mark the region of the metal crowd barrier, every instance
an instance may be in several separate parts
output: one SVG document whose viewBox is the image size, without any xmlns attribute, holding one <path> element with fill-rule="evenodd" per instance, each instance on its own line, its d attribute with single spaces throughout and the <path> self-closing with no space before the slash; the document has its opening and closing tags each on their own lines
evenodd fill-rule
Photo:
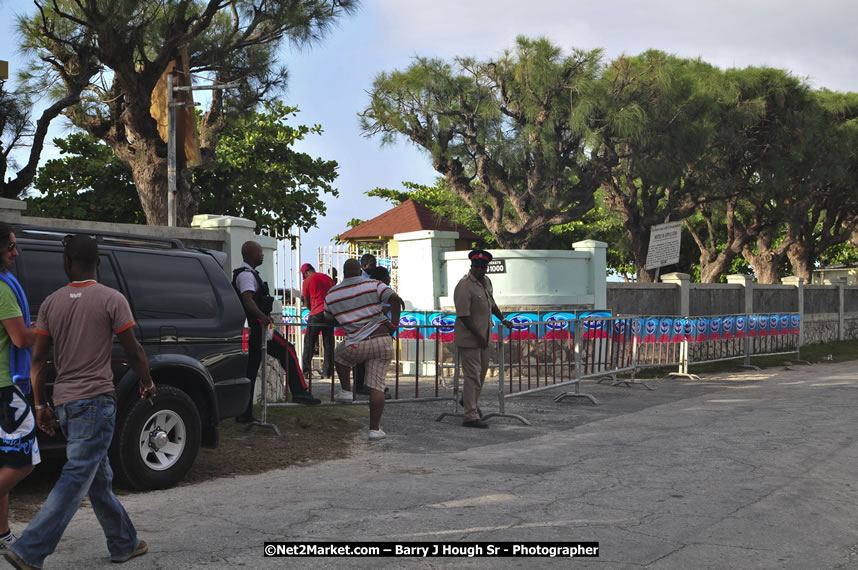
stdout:
<svg viewBox="0 0 858 570">
<path fill-rule="evenodd" d="M 611 340 L 601 338 L 602 327 L 613 328 L 620 318 L 578 323 L 574 320 L 554 319 L 546 321 L 517 322 L 511 330 L 502 327 L 499 321 L 495 323 L 490 344 L 490 367 L 483 394 L 488 394 L 495 382 L 500 411 L 492 415 L 506 415 L 503 402 L 508 398 L 564 386 L 574 386 L 574 390 L 557 396 L 557 400 L 579 397 L 599 404 L 594 396 L 580 392 L 580 379 L 607 373 L 616 369 L 618 362 L 627 363 L 629 350 L 610 346 Z M 399 329 L 395 344 L 395 358 L 385 380 L 392 396 L 388 403 L 448 400 L 458 403 L 460 392 L 458 380 L 458 354 L 453 343 L 455 316 L 450 315 L 435 324 L 407 324 Z M 293 405 L 287 402 L 288 383 L 285 369 L 265 358 L 267 367 L 265 405 L 272 408 Z M 300 359 L 307 325 L 288 315 L 275 321 L 275 329 L 294 345 Z M 331 381 L 317 377 L 315 364 L 304 378 L 315 396 L 327 395 L 332 402 L 339 385 L 337 376 Z M 342 342 L 342 331 L 335 328 L 335 343 Z M 324 357 L 321 337 L 317 345 L 320 359 Z M 576 335 L 575 328 L 587 326 L 592 328 Z M 367 403 L 367 399 L 358 397 L 354 403 Z M 529 422 L 517 416 L 524 424 Z M 623 340 L 629 336 L 624 331 Z"/>
<path fill-rule="evenodd" d="M 400 328 L 394 345 L 395 355 L 385 381 L 391 396 L 389 403 L 443 400 L 453 399 L 452 378 L 454 373 L 455 357 L 452 342 L 452 331 L 444 331 L 444 326 L 428 325 L 418 334 L 406 327 Z M 335 371 L 332 379 L 321 378 L 318 374 L 317 364 L 321 365 L 324 358 L 324 348 L 320 334 L 316 345 L 318 353 L 313 358 L 311 369 L 304 372 L 305 382 L 316 397 L 327 396 L 332 403 L 340 384 Z M 272 379 L 267 386 L 269 408 L 291 405 L 286 398 L 288 382 L 287 371 L 268 358 L 269 373 L 268 377 Z M 302 357 L 304 338 L 308 325 L 292 316 L 280 317 L 275 314 L 275 329 L 294 346 L 299 362 Z M 342 341 L 344 334 L 339 327 L 334 327 L 335 348 Z M 358 395 L 354 403 L 368 403 L 368 399 Z M 353 373 L 350 377 L 353 391 L 355 388 Z M 313 324 L 313 328 L 330 326 Z"/>
<path fill-rule="evenodd" d="M 678 366 L 678 371 L 669 374 L 699 380 L 698 376 L 690 373 L 688 368 L 692 365 L 742 359 L 744 367 L 757 368 L 750 363 L 753 357 L 796 354 L 796 360 L 800 362 L 800 333 L 801 321 L 799 313 L 781 313 L 777 314 L 738 314 L 692 317 L 655 316 L 637 317 L 632 321 L 633 335 L 638 346 L 637 368 L 652 367 Z"/>
<path fill-rule="evenodd" d="M 555 397 L 555 402 L 570 398 L 586 398 L 594 404 L 600 403 L 593 395 L 579 391 L 583 379 L 612 380 L 614 385 L 640 384 L 651 390 L 648 384 L 636 379 L 636 373 L 643 368 L 678 366 L 670 375 L 700 380 L 688 371 L 691 365 L 741 359 L 749 368 L 754 357 L 790 354 L 800 357 L 800 316 L 796 313 L 770 315 L 750 314 L 699 317 L 647 316 L 609 316 L 603 313 L 582 314 L 574 318 L 563 318 L 560 312 L 539 321 L 512 316 L 512 329 L 504 327 L 495 319 L 489 348 L 491 361 L 482 394 L 486 395 L 494 388 L 497 393 L 499 411 L 485 417 L 512 417 L 528 424 L 525 418 L 504 412 L 506 399 L 566 386 L 574 388 Z M 460 393 L 458 355 L 453 342 L 455 314 L 439 314 L 428 323 L 403 319 L 395 341 L 395 356 L 386 379 L 391 396 L 389 403 L 448 400 L 455 402 L 455 411 L 438 417 L 457 416 Z M 267 361 L 264 400 L 265 407 L 292 405 L 286 401 L 287 385 L 286 370 Z M 275 316 L 275 328 L 294 345 L 300 360 L 307 325 L 295 316 Z M 332 402 L 339 385 L 337 375 L 331 380 L 317 378 L 313 369 L 304 377 L 316 396 L 327 395 Z M 324 347 L 319 337 L 317 360 L 324 357 Z M 344 333 L 336 328 L 334 341 L 341 342 Z M 369 399 L 357 397 L 354 403 L 366 403 Z M 630 378 L 617 377 L 627 371 Z"/>
</svg>

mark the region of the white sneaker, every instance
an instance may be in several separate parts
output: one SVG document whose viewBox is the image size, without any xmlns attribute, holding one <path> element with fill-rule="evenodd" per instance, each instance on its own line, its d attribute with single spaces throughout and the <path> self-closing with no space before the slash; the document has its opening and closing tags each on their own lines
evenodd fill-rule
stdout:
<svg viewBox="0 0 858 570">
<path fill-rule="evenodd" d="M 368 440 L 371 441 L 377 441 L 385 438 L 386 434 L 382 429 L 374 430 L 369 429 Z"/>
<path fill-rule="evenodd" d="M 353 402 L 354 398 L 352 392 L 349 391 L 339 390 L 334 397 L 334 400 L 337 402 L 346 403 Z"/>
<path fill-rule="evenodd" d="M 5 538 L 0 538 L 0 555 L 6 552 L 9 546 L 11 546 L 15 541 L 17 537 L 10 532 Z"/>
</svg>

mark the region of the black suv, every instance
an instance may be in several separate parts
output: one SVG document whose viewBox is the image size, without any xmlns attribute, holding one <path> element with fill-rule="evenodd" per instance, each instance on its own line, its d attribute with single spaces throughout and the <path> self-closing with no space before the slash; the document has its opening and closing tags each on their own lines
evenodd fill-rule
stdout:
<svg viewBox="0 0 858 570">
<path fill-rule="evenodd" d="M 14 229 L 20 253 L 13 270 L 28 296 L 33 321 L 45 297 L 68 282 L 62 263 L 62 236 L 71 233 L 85 233 L 98 240 L 100 256 L 98 282 L 123 292 L 135 316 L 134 333 L 146 351 L 158 393 L 151 404 L 139 397 L 137 376 L 126 363 L 121 346 L 115 342 L 112 361 L 117 399 L 117 420 L 110 456 L 114 471 L 126 483 L 140 489 L 164 488 L 178 483 L 193 464 L 200 446 L 215 448 L 218 443 L 218 422 L 242 414 L 250 397 L 250 383 L 246 376 L 247 355 L 243 342 L 245 317 L 241 303 L 224 271 L 226 253 L 185 248 L 180 241 L 119 234 L 18 225 Z M 65 449 L 62 436 L 49 437 L 40 432 L 40 447 L 43 452 Z M 55 372 L 51 367 L 46 393 L 50 399 Z"/>
</svg>

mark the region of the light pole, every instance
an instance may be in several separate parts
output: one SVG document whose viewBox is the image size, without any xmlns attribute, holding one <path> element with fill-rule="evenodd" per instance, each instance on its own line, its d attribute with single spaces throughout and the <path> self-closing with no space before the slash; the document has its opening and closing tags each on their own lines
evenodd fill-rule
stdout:
<svg viewBox="0 0 858 570">
<path fill-rule="evenodd" d="M 177 156 L 176 133 L 176 107 L 194 107 L 198 103 L 175 102 L 174 91 L 183 91 L 229 89 L 240 86 L 238 82 L 233 82 L 221 85 L 185 86 L 174 86 L 174 80 L 173 73 L 168 73 L 167 78 L 168 136 L 168 195 L 167 199 L 168 215 L 168 226 L 176 227 L 177 211 Z"/>
</svg>

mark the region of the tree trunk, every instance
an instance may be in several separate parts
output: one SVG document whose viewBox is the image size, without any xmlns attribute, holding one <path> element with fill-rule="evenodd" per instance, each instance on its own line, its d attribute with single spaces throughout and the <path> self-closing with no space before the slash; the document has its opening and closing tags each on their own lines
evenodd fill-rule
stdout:
<svg viewBox="0 0 858 570">
<path fill-rule="evenodd" d="M 810 283 L 812 278 L 812 272 L 816 255 L 812 248 L 807 248 L 799 243 L 795 243 L 788 249 L 787 254 L 795 276 L 803 278 L 806 283 Z"/>
<path fill-rule="evenodd" d="M 153 147 L 146 147 L 134 158 L 129 165 L 148 225 L 157 225 L 166 226 L 168 222 L 168 208 L 167 197 L 168 193 L 167 158 L 158 156 Z M 186 169 L 181 169 L 177 179 L 176 225 L 180 227 L 189 227 L 199 205 L 199 191 L 194 191 L 190 182 L 190 171 Z"/>
<path fill-rule="evenodd" d="M 0 142 L 0 197 L 14 199 L 19 197 L 30 185 L 35 177 L 46 137 L 51 122 L 62 112 L 79 101 L 82 89 L 88 80 L 89 75 L 84 76 L 82 72 L 92 73 L 91 67 L 92 63 L 89 58 L 83 59 L 77 65 L 87 65 L 86 69 L 80 68 L 82 73 L 77 76 L 78 80 L 68 83 L 69 93 L 44 110 L 36 123 L 36 127 L 32 135 L 27 162 L 17 173 L 15 177 L 7 179 L 6 173 L 8 164 L 2 142 Z M 9 143 L 13 145 L 18 140 L 17 136 Z M 4 129 L 0 128 L 0 134 Z"/>
<path fill-rule="evenodd" d="M 757 278 L 757 282 L 761 284 L 775 284 L 779 283 L 778 271 L 776 267 L 766 255 L 762 255 L 743 252 L 743 256 L 752 268 Z"/>
<path fill-rule="evenodd" d="M 655 278 L 656 270 L 648 270 L 645 268 L 646 264 L 648 245 L 648 238 L 645 243 L 643 232 L 639 232 L 629 231 L 629 240 L 633 255 L 637 277 L 637 282 L 644 283 L 651 283 L 655 282 Z M 650 234 L 646 232 L 647 239 Z"/>
<path fill-rule="evenodd" d="M 806 220 L 802 218 L 787 224 L 787 234 L 791 240 L 792 244 L 787 253 L 794 275 L 805 279 L 805 282 L 810 283 L 814 266 L 820 255 L 833 246 L 848 242 L 856 227 L 856 217 L 848 212 L 846 208 L 836 212 L 837 206 L 829 204 L 809 204 L 808 208 L 825 208 L 823 213 L 818 217 Z"/>
<path fill-rule="evenodd" d="M 779 269 L 784 257 L 792 242 L 788 239 L 783 240 L 777 247 L 772 248 L 774 237 L 769 229 L 760 233 L 756 240 L 757 248 L 757 254 L 748 246 L 743 247 L 742 254 L 754 270 L 759 284 L 778 284 L 780 279 Z"/>
<path fill-rule="evenodd" d="M 727 273 L 736 254 L 733 250 L 724 249 L 712 260 L 709 255 L 700 255 L 701 275 L 700 279 L 701 283 L 716 283 L 720 282 L 720 277 Z"/>
<path fill-rule="evenodd" d="M 636 281 L 640 283 L 655 283 L 657 269 L 646 270 L 645 265 L 641 265 L 636 262 L 636 271 L 637 276 Z"/>
</svg>

